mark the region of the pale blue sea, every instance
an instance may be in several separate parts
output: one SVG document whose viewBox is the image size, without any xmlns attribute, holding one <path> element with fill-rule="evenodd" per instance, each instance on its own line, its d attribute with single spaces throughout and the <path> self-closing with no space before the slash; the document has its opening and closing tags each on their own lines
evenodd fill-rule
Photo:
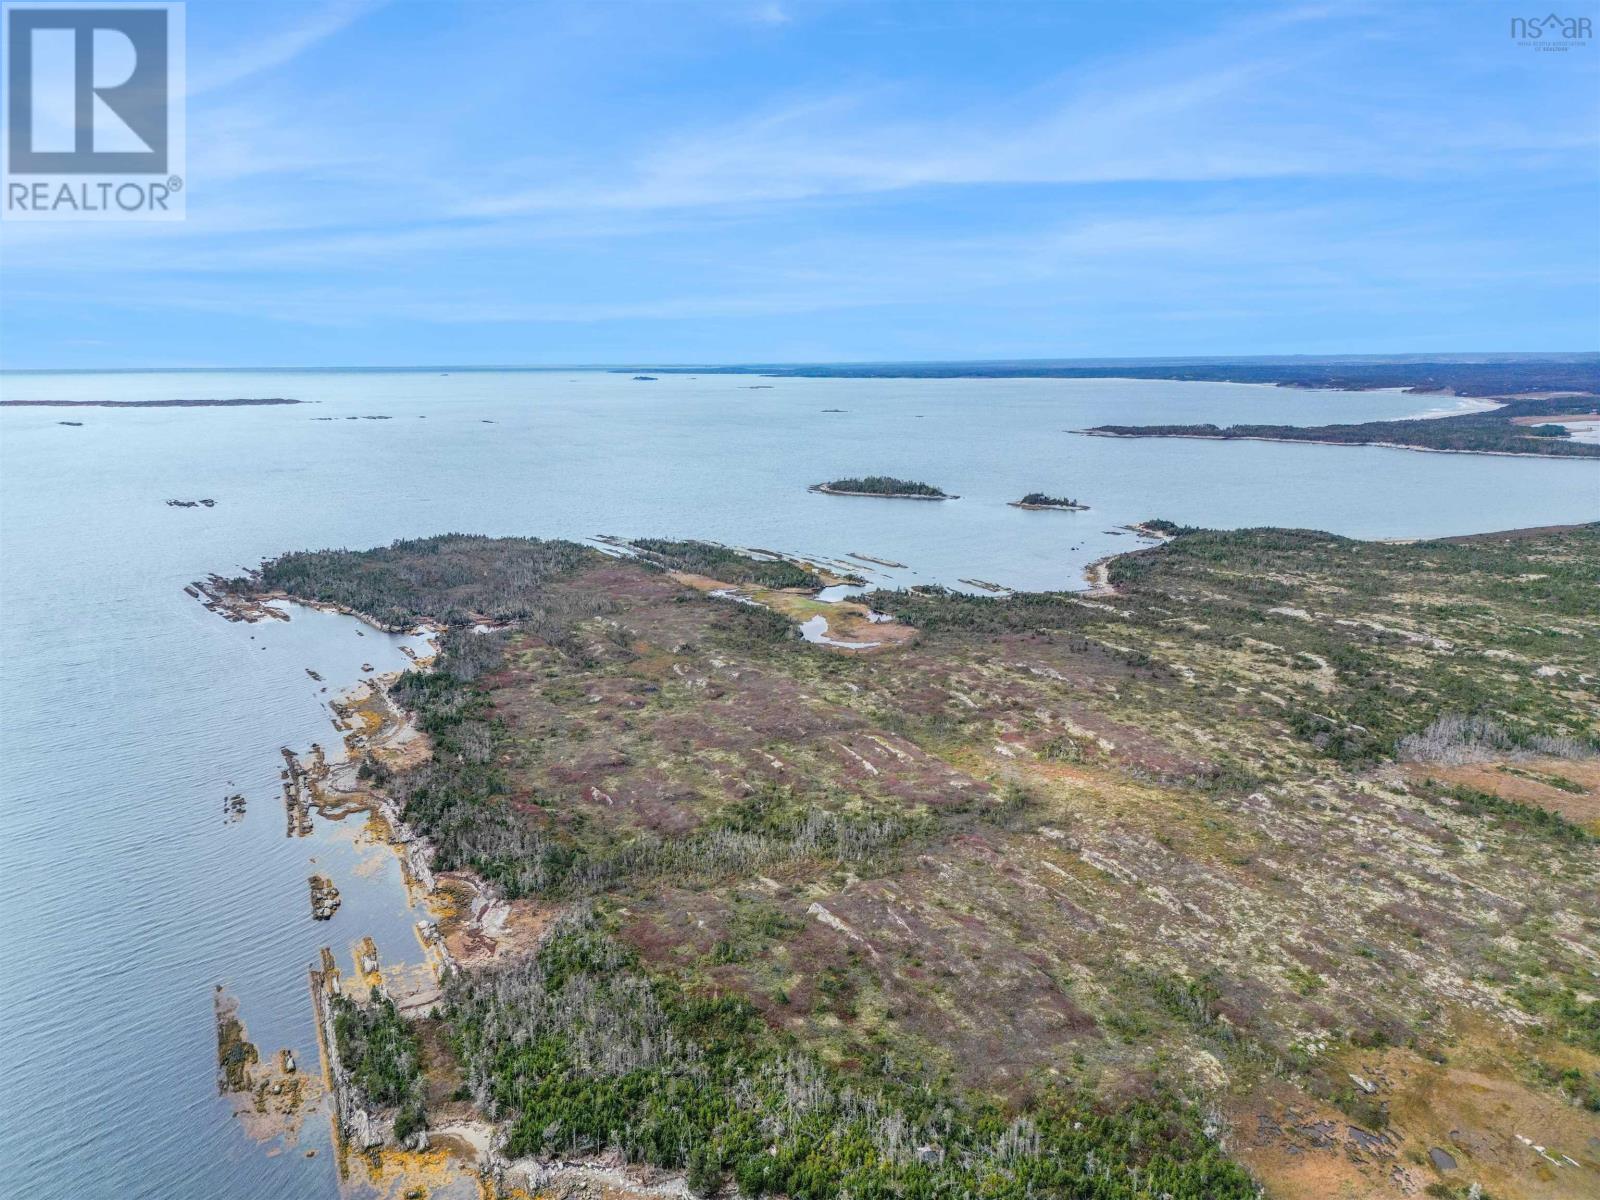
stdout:
<svg viewBox="0 0 1600 1200">
<path fill-rule="evenodd" d="M 304 1064 L 316 1062 L 305 970 L 325 943 L 340 953 L 369 931 L 389 958 L 416 952 L 394 862 L 341 825 L 293 842 L 284 836 L 279 747 L 337 742 L 313 668 L 334 688 L 404 664 L 396 641 L 337 616 L 299 611 L 290 623 L 228 624 L 186 597 L 183 584 L 291 548 L 371 545 L 445 530 L 583 538 L 601 534 L 691 536 L 832 557 L 856 552 L 908 564 L 875 577 L 905 583 L 981 578 L 1020 588 L 1081 587 L 1084 565 L 1135 541 L 1108 531 L 1151 516 L 1205 526 L 1293 525 L 1367 537 L 1432 536 L 1600 518 L 1600 464 L 1281 444 L 1084 438 L 1065 431 L 1103 422 L 1320 422 L 1410 415 L 1451 403 L 1393 393 L 1310 392 L 1249 385 L 1106 380 L 832 380 L 665 376 L 652 383 L 600 372 L 218 372 L 0 375 L 0 399 L 139 399 L 287 396 L 315 403 L 275 409 L 0 409 L 0 895 L 8 921 L 0 994 L 0 1196 L 22 1200 L 222 1200 L 335 1195 L 326 1118 L 313 1113 L 293 1149 L 252 1143 L 216 1095 L 212 990 L 225 983 L 264 1055 L 287 1045 Z M 805 491 L 816 480 L 883 472 L 934 482 L 962 499 L 940 504 L 830 498 Z M 305 884 L 312 857 L 343 889 L 345 904 L 329 925 L 310 920 Z M 1088 513 L 1021 512 L 1006 503 L 1033 489 L 1078 497 Z M 223 821 L 222 798 L 237 790 L 249 799 L 242 822 Z M 168 508 L 166 498 L 204 498 L 215 508 Z"/>
</svg>

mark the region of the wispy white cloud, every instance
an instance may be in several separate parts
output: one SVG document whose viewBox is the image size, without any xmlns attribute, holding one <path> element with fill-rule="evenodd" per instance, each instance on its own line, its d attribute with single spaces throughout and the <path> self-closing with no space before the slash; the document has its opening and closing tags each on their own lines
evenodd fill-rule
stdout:
<svg viewBox="0 0 1600 1200">
<path fill-rule="evenodd" d="M 285 66 L 319 44 L 338 34 L 363 17 L 385 4 L 388 0 L 333 0 L 313 13 L 308 19 L 263 38 L 236 45 L 226 57 L 214 57 L 200 63 L 198 71 L 190 64 L 187 93 L 192 98 L 223 90 L 256 76 Z M 278 11 L 294 11 L 281 6 Z"/>
<path fill-rule="evenodd" d="M 171 262 L 154 246 L 101 276 L 96 302 L 146 311 L 156 308 L 323 327 L 565 325 L 613 322 L 653 323 L 809 315 L 869 308 L 1046 303 L 1059 314 L 1088 314 L 1138 298 L 1174 313 L 1230 312 L 1265 319 L 1280 308 L 1392 307 L 1420 287 L 1465 289 L 1524 281 L 1582 287 L 1589 277 L 1581 263 L 1556 271 L 1547 260 L 1521 262 L 1516 248 L 1480 234 L 1449 212 L 1397 223 L 1379 206 L 1327 202 L 1292 207 L 1237 204 L 1184 213 L 1105 209 L 1041 228 L 965 235 L 896 234 L 814 235 L 745 250 L 713 276 L 679 270 L 653 242 L 636 263 L 625 252 L 592 263 L 580 279 L 567 268 L 567 239 L 552 236 L 542 249 L 524 223 L 426 227 L 401 232 L 282 238 L 246 251 L 224 245 Z M 536 289 L 480 265 L 508 255 L 536 265 L 547 250 L 557 270 Z M 439 273 L 436 264 L 476 252 L 479 270 L 454 279 Z M 60 268 L 90 270 L 93 253 Z"/>
<path fill-rule="evenodd" d="M 749 19 L 759 24 L 770 25 L 781 25 L 788 24 L 793 18 L 784 5 L 774 0 L 769 2 L 757 4 L 749 12 Z"/>
<path fill-rule="evenodd" d="M 921 103 L 893 86 L 858 87 L 781 103 L 737 121 L 670 133 L 628 162 L 539 164 L 526 187 L 507 186 L 463 201 L 459 212 L 480 217 L 602 207 L 623 210 L 748 206 L 944 186 L 1204 182 L 1361 175 L 1408 177 L 1492 162 L 1499 168 L 1600 145 L 1592 114 L 1584 110 L 1520 119 L 1489 96 L 1473 114 L 1405 103 L 1418 85 L 1396 78 L 1383 95 L 1348 94 L 1331 106 L 1326 97 L 1371 34 L 1365 26 L 1351 26 L 1349 7 L 1305 6 L 1239 21 L 1213 36 L 1111 57 L 1062 77 L 961 109 L 894 116 L 889 110 Z"/>
</svg>

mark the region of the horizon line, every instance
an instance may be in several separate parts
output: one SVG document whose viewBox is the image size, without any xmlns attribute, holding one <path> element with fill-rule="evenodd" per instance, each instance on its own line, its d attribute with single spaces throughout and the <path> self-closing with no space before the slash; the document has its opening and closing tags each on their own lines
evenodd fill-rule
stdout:
<svg viewBox="0 0 1600 1200">
<path fill-rule="evenodd" d="M 57 367 L 0 367 L 0 374 L 98 374 L 268 372 L 504 372 L 668 370 L 678 372 L 693 370 L 717 371 L 831 367 L 970 366 L 1110 367 L 1114 366 L 1204 364 L 1494 362 L 1545 360 L 1600 361 L 1600 350 L 1549 350 L 1545 351 L 1423 351 L 1396 353 L 1339 352 L 1333 353 L 1113 356 L 1056 358 L 1038 357 L 929 359 L 858 359 L 756 360 L 711 362 L 623 361 L 596 363 L 517 364 L 425 363 L 398 365 L 356 364 L 326 365 L 230 365 Z"/>
</svg>

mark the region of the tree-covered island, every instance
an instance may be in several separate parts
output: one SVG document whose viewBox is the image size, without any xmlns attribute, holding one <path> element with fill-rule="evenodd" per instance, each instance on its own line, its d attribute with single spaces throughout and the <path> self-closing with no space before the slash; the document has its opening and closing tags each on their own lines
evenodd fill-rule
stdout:
<svg viewBox="0 0 1600 1200">
<path fill-rule="evenodd" d="M 814 485 L 810 490 L 826 494 L 928 500 L 956 499 L 960 497 L 947 494 L 940 488 L 926 483 L 879 475 L 862 477 L 844 478 Z"/>
<path fill-rule="evenodd" d="M 1019 500 L 1011 502 L 1011 506 L 1026 509 L 1088 510 L 1088 506 L 1075 499 L 1053 497 L 1040 492 L 1030 492 Z"/>
</svg>

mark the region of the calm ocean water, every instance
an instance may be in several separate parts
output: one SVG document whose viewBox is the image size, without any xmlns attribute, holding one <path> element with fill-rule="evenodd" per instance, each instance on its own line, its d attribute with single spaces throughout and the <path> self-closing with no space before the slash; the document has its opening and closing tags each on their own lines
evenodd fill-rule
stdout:
<svg viewBox="0 0 1600 1200">
<path fill-rule="evenodd" d="M 3 399 L 147 399 L 288 396 L 317 403 L 276 409 L 0 410 L 0 895 L 9 918 L 8 967 L 0 976 L 0 1195 L 39 1200 L 325 1197 L 336 1191 L 325 1117 L 312 1114 L 294 1148 L 252 1143 L 216 1095 L 212 993 L 225 983 L 264 1055 L 287 1045 L 304 1064 L 316 1062 L 305 970 L 325 943 L 347 962 L 350 943 L 371 932 L 388 959 L 416 955 L 393 858 L 347 825 L 322 825 L 313 839 L 284 838 L 278 748 L 337 743 L 324 702 L 368 663 L 383 671 L 404 665 L 398 642 L 340 617 L 299 610 L 289 623 L 227 624 L 183 595 L 184 583 L 295 547 L 354 546 L 443 531 L 566 536 L 672 534 L 837 557 L 853 551 L 909 565 L 880 577 L 907 583 L 977 578 L 1027 588 L 1081 586 L 1084 564 L 1134 543 L 1107 531 L 1154 515 L 1209 526 L 1302 525 L 1370 538 L 1439 535 L 1600 518 L 1600 468 L 1594 464 L 1429 454 L 1370 448 L 1083 438 L 1063 431 L 1102 422 L 1360 420 L 1413 414 L 1436 405 L 1395 392 L 1346 394 L 1209 383 L 1031 380 L 771 380 L 719 375 L 635 382 L 623 374 L 564 372 L 4 374 Z M 963 498 L 943 505 L 829 498 L 805 492 L 817 480 L 872 471 L 928 480 Z M 345 904 L 329 925 L 310 920 L 305 881 L 314 860 L 343 890 Z M 1006 505 L 1030 489 L 1079 497 L 1089 513 L 1025 513 Z M 224 822 L 223 798 L 240 791 L 249 802 L 243 821 Z M 215 508 L 169 508 L 166 498 L 204 498 Z"/>
</svg>

